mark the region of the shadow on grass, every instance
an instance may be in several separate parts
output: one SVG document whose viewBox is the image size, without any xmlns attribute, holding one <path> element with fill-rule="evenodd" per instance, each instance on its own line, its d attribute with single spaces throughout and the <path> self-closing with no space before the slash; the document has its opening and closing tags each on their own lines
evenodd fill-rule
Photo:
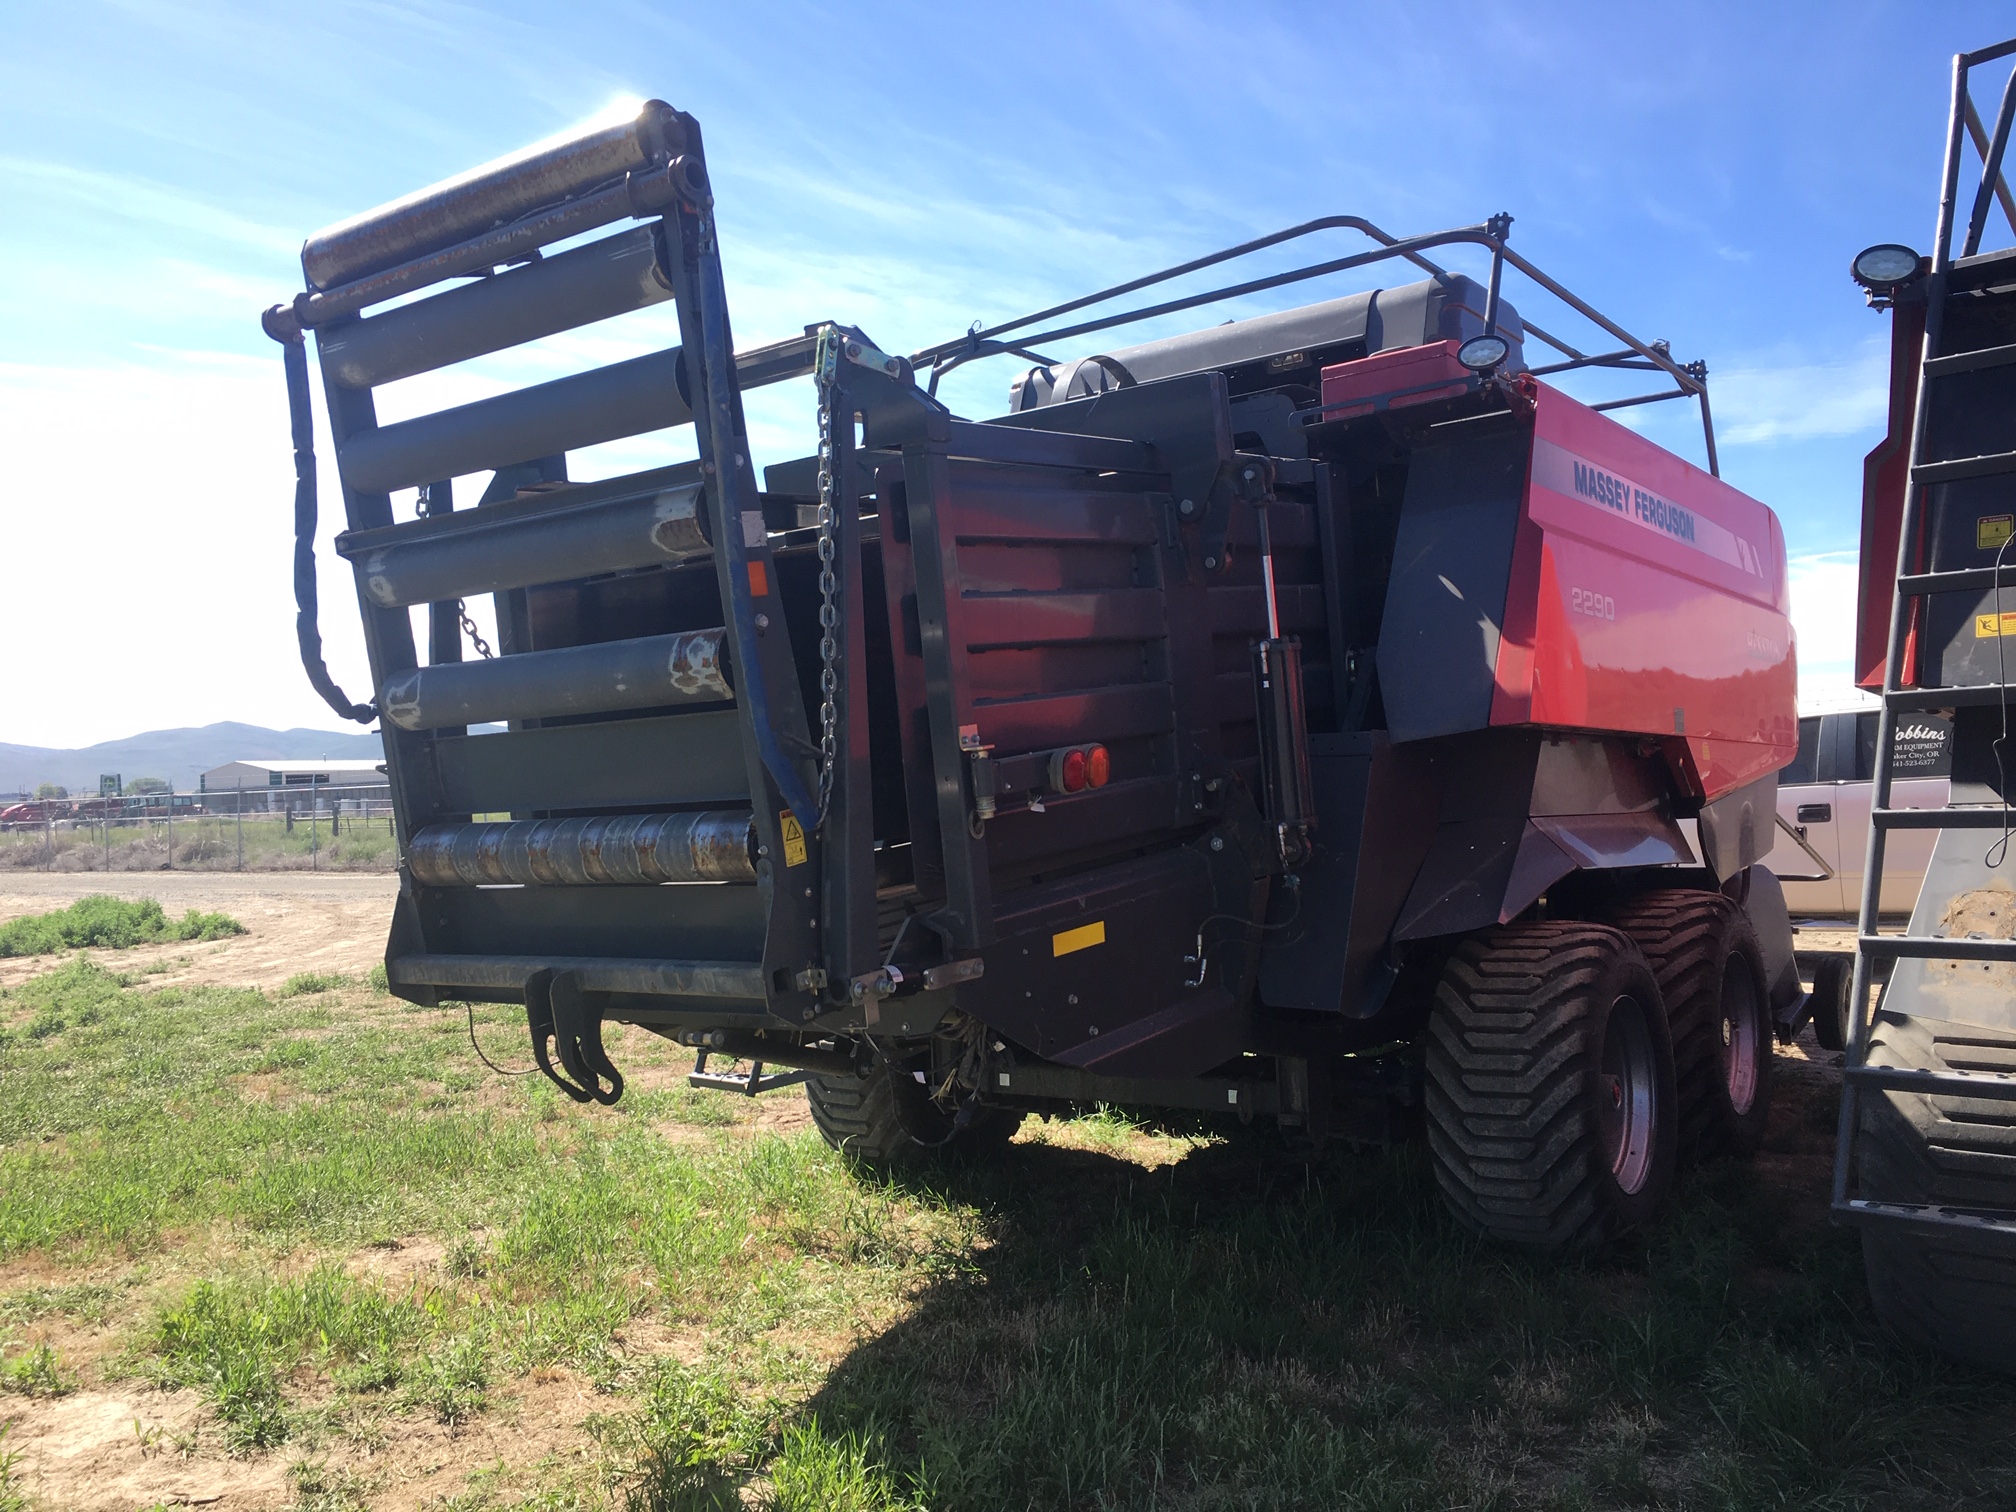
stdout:
<svg viewBox="0 0 2016 1512">
<path fill-rule="evenodd" d="M 1072 1508 L 2005 1506 L 2016 1482 L 2016 1388 L 1901 1352 L 1873 1329 L 1853 1237 L 1794 1217 L 1788 1194 L 1741 1165 L 1698 1171 L 1657 1231 L 1589 1265 L 1549 1265 L 1478 1244 L 1445 1217 L 1419 1145 L 1384 1154 L 1294 1158 L 1257 1133 L 1243 1133 L 1153 1169 L 1114 1155 L 1024 1143 L 987 1165 L 940 1162 L 883 1180 L 982 1209 L 991 1235 L 972 1268 L 932 1283 L 903 1322 L 848 1354 L 786 1432 L 770 1469 L 778 1506 L 800 1506 L 791 1478 L 816 1461 L 830 1468 L 812 1505 Z"/>
</svg>

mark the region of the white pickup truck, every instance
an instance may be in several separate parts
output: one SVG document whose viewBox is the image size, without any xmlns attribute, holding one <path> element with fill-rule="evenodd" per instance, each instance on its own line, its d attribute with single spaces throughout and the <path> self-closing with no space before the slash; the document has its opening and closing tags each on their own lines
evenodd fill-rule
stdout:
<svg viewBox="0 0 2016 1512">
<path fill-rule="evenodd" d="M 1873 707 L 1805 715 L 1799 719 L 1799 748 L 1794 762 L 1779 773 L 1778 812 L 1834 874 L 1830 878 L 1783 828 L 1765 861 L 1782 881 L 1788 906 L 1795 916 L 1853 915 L 1859 907 L 1869 828 L 1877 718 Z M 1918 715 L 1900 725 L 1896 746 L 1893 800 L 1896 807 L 1937 808 L 1948 802 L 1952 731 L 1950 722 L 1932 715 Z M 1894 833 L 1888 843 L 1880 906 L 1884 913 L 1906 914 L 1913 906 L 1938 832 L 1905 829 Z"/>
</svg>

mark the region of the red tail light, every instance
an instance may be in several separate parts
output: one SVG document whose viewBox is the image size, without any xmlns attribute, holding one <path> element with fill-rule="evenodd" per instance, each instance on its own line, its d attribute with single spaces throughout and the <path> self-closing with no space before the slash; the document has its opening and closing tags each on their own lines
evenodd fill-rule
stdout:
<svg viewBox="0 0 2016 1512">
<path fill-rule="evenodd" d="M 1087 786 L 1087 759 L 1085 751 L 1080 748 L 1073 748 L 1062 753 L 1059 769 L 1059 784 L 1066 793 L 1078 792 Z"/>
<path fill-rule="evenodd" d="M 1093 744 L 1060 749 L 1051 753 L 1047 775 L 1050 788 L 1056 792 L 1070 794 L 1106 785 L 1110 778 L 1110 756 L 1104 745 Z"/>
</svg>

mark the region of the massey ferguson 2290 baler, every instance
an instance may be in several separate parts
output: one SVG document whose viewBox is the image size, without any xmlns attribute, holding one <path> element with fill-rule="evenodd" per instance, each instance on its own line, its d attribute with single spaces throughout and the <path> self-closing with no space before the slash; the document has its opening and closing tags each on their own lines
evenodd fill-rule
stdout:
<svg viewBox="0 0 2016 1512">
<path fill-rule="evenodd" d="M 497 161 L 309 237 L 304 292 L 265 317 L 286 351 L 298 461 L 297 566 L 304 662 L 341 713 L 382 721 L 403 864 L 386 972 L 406 999 L 523 1002 L 540 1064 L 577 1099 L 620 1096 L 600 1026 L 638 1024 L 723 1061 L 803 1073 L 819 1128 L 866 1159 L 1003 1143 L 1024 1115 L 1107 1101 L 1272 1119 L 1308 1139 L 1380 1140 L 1425 1122 L 1442 1188 L 1460 1217 L 1488 1235 L 1556 1251 L 1586 1249 L 1657 1210 L 1678 1159 L 1755 1147 L 1769 1100 L 1772 1041 L 1801 1011 L 1782 896 L 1756 859 L 1771 847 L 1776 771 L 1795 753 L 1794 664 L 1782 536 L 1771 511 L 1716 478 L 1704 374 L 1595 313 L 1507 248 L 1510 219 L 1399 241 L 1354 216 L 1326 219 L 905 357 L 841 323 L 749 351 L 733 347 L 700 130 L 692 117 L 653 101 L 629 117 Z M 375 420 L 375 387 L 673 299 L 681 346 L 393 424 Z M 318 349 L 375 694 L 352 705 L 323 669 L 313 605 L 314 460 L 304 334 Z M 1710 470 L 1695 467 L 1544 381 L 1551 372 L 1636 369 L 1701 407 Z M 1126 347 L 1091 347 L 1093 333 L 1366 265 L 1406 263 L 1422 280 Z M 1219 290 L 1097 316 L 1093 306 L 1302 235 L 1359 232 L 1372 250 Z M 810 378 L 818 433 L 758 473 L 740 397 L 754 386 Z M 697 457 L 612 479 L 572 478 L 567 454 L 610 439 L 691 426 Z M 1006 355 L 1019 372 L 996 419 L 962 420 L 933 396 L 950 368 Z M 1591 352 L 1523 323 L 1499 288 L 1508 264 L 1601 333 Z M 490 594 L 498 654 L 463 659 L 464 601 Z M 1484 285 L 1430 260 L 1445 245 L 1489 255 Z"/>
</svg>

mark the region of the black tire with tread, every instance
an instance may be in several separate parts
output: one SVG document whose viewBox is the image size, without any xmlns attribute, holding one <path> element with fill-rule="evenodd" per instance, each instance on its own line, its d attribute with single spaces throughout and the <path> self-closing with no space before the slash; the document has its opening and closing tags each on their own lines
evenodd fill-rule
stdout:
<svg viewBox="0 0 2016 1512">
<path fill-rule="evenodd" d="M 1430 1148 L 1438 1183 L 1459 1222 L 1494 1239 L 1558 1255 L 1588 1254 L 1656 1215 L 1670 1188 L 1675 1159 L 1671 1049 L 1652 971 L 1628 936 L 1607 926 L 1577 922 L 1540 922 L 1497 927 L 1463 941 L 1452 955 L 1434 994 L 1426 1039 L 1426 1109 Z M 1599 1127 L 1604 1038 L 1612 1005 L 1626 993 L 1639 1000 L 1654 1052 L 1653 1142 L 1648 1173 L 1636 1191 L 1626 1192 L 1613 1172 Z"/>
<path fill-rule="evenodd" d="M 2005 1237 L 1999 1245 L 1960 1233 L 1934 1235 L 1866 1225 L 1862 1232 L 1865 1268 L 1875 1312 L 1900 1339 L 2002 1374 L 2016 1374 L 2016 1256 Z M 1858 1099 L 1857 1190 L 1864 1199 L 2016 1211 L 2016 1102 L 1866 1090 Z M 1872 1029 L 1868 1063 L 1918 1069 L 2016 1072 L 2016 1033 L 1880 1012 Z"/>
<path fill-rule="evenodd" d="M 1812 1021 L 1816 1043 L 1823 1049 L 1834 1052 L 1845 1051 L 1848 1033 L 1847 1014 L 1852 987 L 1853 959 L 1829 955 L 1816 963 L 1813 975 L 1813 1006 Z"/>
<path fill-rule="evenodd" d="M 980 1153 L 1008 1144 L 1024 1118 L 1021 1113 L 997 1108 L 980 1109 L 967 1127 L 943 1146 L 920 1142 L 911 1135 L 898 1111 L 891 1078 L 879 1070 L 866 1077 L 811 1075 L 805 1084 L 813 1123 L 831 1146 L 870 1164 L 890 1164 L 921 1158 L 942 1147 L 967 1153 Z M 922 1097 L 920 1087 L 919 1108 L 911 1116 L 929 1123 L 940 1140 L 950 1133 L 953 1120 Z"/>
<path fill-rule="evenodd" d="M 1631 936 L 1645 956 L 1659 983 L 1673 1045 L 1680 1159 L 1685 1164 L 1724 1154 L 1748 1159 L 1760 1147 L 1768 1121 L 1775 1036 L 1761 951 L 1753 929 L 1739 907 L 1721 894 L 1699 889 L 1665 889 L 1641 894 L 1605 914 L 1603 921 Z M 1733 1106 L 1725 1070 L 1722 1000 L 1726 969 L 1731 955 L 1739 956 L 1752 981 L 1752 1030 L 1758 1046 L 1758 1080 L 1748 1109 Z"/>
</svg>

